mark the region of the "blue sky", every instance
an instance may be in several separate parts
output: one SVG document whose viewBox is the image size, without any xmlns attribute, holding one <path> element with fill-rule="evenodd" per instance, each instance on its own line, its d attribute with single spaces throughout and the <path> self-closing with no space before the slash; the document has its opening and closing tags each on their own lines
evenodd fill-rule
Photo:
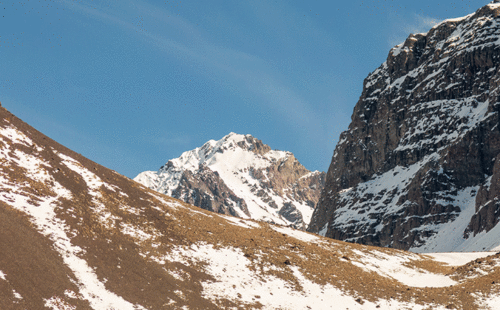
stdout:
<svg viewBox="0 0 500 310">
<path fill-rule="evenodd" d="M 25 0 L 21 2 L 2 1 L 0 19 L 0 103 L 13 113 L 53 139 L 95 161 L 132 178 L 143 170 L 156 170 L 167 161 L 212 139 L 218 140 L 230 132 L 253 135 L 275 149 L 291 151 L 305 167 L 311 170 L 327 170 L 340 133 L 347 128 L 354 107 L 361 93 L 363 80 L 385 60 L 391 47 L 402 42 L 410 33 L 425 32 L 439 21 L 472 13 L 490 1 L 416 1 L 412 0 L 346 1 L 216 1 L 85 0 L 81 1 L 61 0 Z"/>
</svg>

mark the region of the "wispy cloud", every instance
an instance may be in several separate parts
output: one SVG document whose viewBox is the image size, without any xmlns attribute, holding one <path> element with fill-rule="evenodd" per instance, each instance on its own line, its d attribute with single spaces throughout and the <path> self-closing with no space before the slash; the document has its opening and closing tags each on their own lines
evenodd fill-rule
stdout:
<svg viewBox="0 0 500 310">
<path fill-rule="evenodd" d="M 390 37 L 388 42 L 390 47 L 392 47 L 401 43 L 411 34 L 424 33 L 428 32 L 431 28 L 440 22 L 440 20 L 427 16 L 423 16 L 418 14 L 414 14 L 412 18 L 397 22 L 397 27 L 395 27 L 393 35 Z"/>
<path fill-rule="evenodd" d="M 440 22 L 440 20 L 426 16 L 422 16 L 418 14 L 415 14 L 414 24 L 408 24 L 403 27 L 404 31 L 408 33 L 424 33 L 428 31 L 428 30 Z"/>
<path fill-rule="evenodd" d="M 244 51 L 221 45 L 209 40 L 195 25 L 179 16 L 175 16 L 167 10 L 152 5 L 146 2 L 136 1 L 130 2 L 128 7 L 134 10 L 135 13 L 111 10 L 65 1 L 68 7 L 73 10 L 119 27 L 136 35 L 140 39 L 170 56 L 174 56 L 189 66 L 197 68 L 197 72 L 205 75 L 209 78 L 223 79 L 239 92 L 246 93 L 251 93 L 259 98 L 263 108 L 270 108 L 283 116 L 298 126 L 299 130 L 306 131 L 322 122 L 322 118 L 312 107 L 308 102 L 294 91 L 292 86 L 287 85 L 286 77 L 274 68 L 265 60 L 260 57 Z M 131 14 L 140 15 L 152 25 L 151 27 L 144 26 L 145 29 L 137 29 L 137 25 L 129 20 Z M 325 43 L 329 41 L 319 28 L 315 31 L 309 28 L 304 28 L 304 36 L 312 33 Z M 279 27 L 284 33 L 288 29 L 297 27 L 293 20 L 283 19 L 279 21 Z M 167 35 L 159 29 L 164 29 L 170 27 L 175 27 L 179 35 L 173 37 Z M 266 17 L 256 13 L 256 18 L 263 22 Z M 260 3 L 265 6 L 261 11 L 269 11 L 268 4 Z M 177 141 L 164 141 L 161 143 L 180 143 L 182 139 Z M 287 44 L 291 45 L 295 43 L 288 40 Z M 232 25 L 226 25 L 229 29 Z"/>
</svg>

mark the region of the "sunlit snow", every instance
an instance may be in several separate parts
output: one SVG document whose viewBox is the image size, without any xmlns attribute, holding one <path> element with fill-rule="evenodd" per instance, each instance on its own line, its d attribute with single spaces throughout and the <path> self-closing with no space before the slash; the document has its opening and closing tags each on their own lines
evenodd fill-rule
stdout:
<svg viewBox="0 0 500 310">
<path fill-rule="evenodd" d="M 139 174 L 134 180 L 148 187 L 171 196 L 174 190 L 179 186 L 183 171 L 188 170 L 195 173 L 203 165 L 216 172 L 235 195 L 245 201 L 250 214 L 249 218 L 236 204 L 234 208 L 239 217 L 265 221 L 271 221 L 278 224 L 287 225 L 291 224 L 284 218 L 278 215 L 278 211 L 286 202 L 291 202 L 301 212 L 304 223 L 309 224 L 314 209 L 302 201 L 287 197 L 283 197 L 271 190 L 265 190 L 260 181 L 252 175 L 252 169 L 260 169 L 267 168 L 273 163 L 285 160 L 293 154 L 288 152 L 271 150 L 263 155 L 252 152 L 247 139 L 254 138 L 249 135 L 242 135 L 231 133 L 218 141 L 210 140 L 201 147 L 185 152 L 178 158 L 170 160 L 159 172 L 146 171 Z M 276 203 L 277 209 L 270 207 L 267 201 L 257 195 L 258 190 L 263 188 L 270 199 Z M 314 171 L 301 178 L 305 178 L 320 172 Z M 239 146 L 244 144 L 244 148 Z"/>
</svg>

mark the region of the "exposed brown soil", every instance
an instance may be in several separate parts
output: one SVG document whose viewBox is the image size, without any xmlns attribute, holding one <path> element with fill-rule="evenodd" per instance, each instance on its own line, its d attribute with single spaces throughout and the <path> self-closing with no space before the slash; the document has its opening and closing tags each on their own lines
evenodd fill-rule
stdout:
<svg viewBox="0 0 500 310">
<path fill-rule="evenodd" d="M 456 268 L 452 268 L 423 257 L 408 266 L 436 273 L 449 274 L 461 284 L 444 288 L 416 288 L 403 285 L 399 282 L 353 265 L 360 258 L 355 250 L 367 253 L 376 251 L 394 255 L 408 255 L 402 251 L 351 244 L 325 238 L 319 243 L 305 242 L 278 232 L 270 224 L 258 223 L 259 228 L 249 229 L 232 224 L 220 216 L 157 193 L 62 146 L 37 131 L 0 107 L 0 129 L 11 125 L 31 138 L 34 144 L 43 150 L 9 142 L 11 155 L 15 149 L 34 156 L 51 165 L 44 168 L 57 182 L 72 192 L 72 199 L 58 199 L 56 214 L 74 234 L 70 243 L 85 250 L 82 256 L 108 290 L 135 304 L 139 304 L 149 309 L 179 309 L 186 305 L 191 309 L 217 309 L 235 307 L 239 309 L 257 309 L 262 307 L 257 296 L 253 304 L 246 304 L 223 298 L 213 302 L 204 297 L 201 283 L 213 279 L 204 269 L 203 263 L 184 264 L 165 261 L 164 265 L 154 262 L 152 258 L 162 256 L 178 247 L 202 243 L 212 244 L 217 248 L 231 247 L 241 250 L 252 263 L 250 268 L 264 275 L 273 275 L 286 280 L 298 290 L 302 288 L 288 266 L 296 266 L 309 279 L 320 284 L 330 284 L 359 299 L 360 304 L 367 301 L 376 302 L 381 299 L 392 299 L 425 305 L 436 304 L 458 309 L 478 309 L 471 292 L 488 295 L 499 288 L 500 274 L 499 254 Z M 87 301 L 66 297 L 65 290 L 79 292 L 75 277 L 54 247 L 54 243 L 40 232 L 27 215 L 0 200 L 0 270 L 6 274 L 7 281 L 0 280 L 0 309 L 44 309 L 44 300 L 56 296 L 79 309 L 89 309 L 90 305 Z M 26 170 L 5 160 L 1 162 L 0 173 L 12 183 L 19 185 L 19 190 L 31 198 L 30 208 L 36 208 L 37 200 L 55 196 L 51 184 L 33 180 L 26 176 Z M 74 159 L 110 186 L 101 186 L 99 202 L 91 194 L 83 177 L 67 167 L 56 153 L 62 153 Z M 121 232 L 120 228 L 129 223 L 155 236 L 147 240 L 140 241 Z M 476 272 L 477 267 L 487 271 L 486 275 Z M 106 210 L 97 211 L 99 204 L 104 205 Z M 169 271 L 182 275 L 182 279 L 174 276 Z M 23 299 L 16 298 L 13 290 L 21 295 Z M 99 217 L 108 213 L 106 222 Z M 268 270 L 264 266 L 277 266 Z M 0 151 L 7 146 L 0 144 Z M 173 208 L 171 204 L 183 206 Z M 3 190 L 0 183 L 0 197 Z"/>
</svg>

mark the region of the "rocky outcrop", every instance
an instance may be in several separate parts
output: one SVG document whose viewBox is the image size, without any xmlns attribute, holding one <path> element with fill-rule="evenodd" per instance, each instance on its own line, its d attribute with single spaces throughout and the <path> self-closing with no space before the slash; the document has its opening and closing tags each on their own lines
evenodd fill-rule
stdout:
<svg viewBox="0 0 500 310">
<path fill-rule="evenodd" d="M 209 211 L 236 216 L 235 204 L 246 215 L 250 216 L 248 209 L 244 200 L 236 196 L 226 185 L 217 172 L 214 172 L 203 165 L 194 173 L 188 170 L 183 171 L 178 187 L 172 191 L 171 197 L 185 201 L 190 204 Z"/>
<path fill-rule="evenodd" d="M 301 212 L 290 202 L 288 202 L 283 205 L 283 207 L 279 210 L 278 214 L 286 219 L 293 224 L 290 226 L 296 229 L 300 229 L 302 230 L 306 228 L 306 226 L 304 222 L 303 223 L 303 218 Z"/>
<path fill-rule="evenodd" d="M 485 239 L 492 235 L 500 238 L 500 229 L 497 225 L 500 216 L 497 201 L 498 186 L 497 157 L 500 153 L 499 102 L 500 64 L 500 44 L 497 39 L 500 32 L 500 4 L 492 3 L 465 17 L 442 22 L 425 34 L 410 35 L 406 41 L 391 50 L 386 61 L 365 80 L 361 97 L 354 109 L 349 129 L 341 134 L 328 171 L 325 187 L 308 229 L 313 232 L 346 241 L 418 251 L 480 250 L 487 248 Z"/>
<path fill-rule="evenodd" d="M 150 188 L 210 211 L 246 218 L 250 218 L 304 229 L 306 228 L 325 182 L 325 172 L 311 172 L 301 165 L 291 152 L 274 151 L 267 145 L 250 135 L 240 135 L 232 133 L 217 141 L 211 140 L 199 148 L 184 153 L 178 158 L 170 160 L 157 172 L 147 171 L 138 175 L 135 180 Z"/>
<path fill-rule="evenodd" d="M 265 168 L 252 169 L 251 173 L 255 179 L 259 180 L 264 188 L 270 188 L 280 196 L 285 197 L 291 200 L 297 200 L 303 202 L 311 208 L 314 208 L 320 196 L 325 180 L 325 173 L 316 172 L 312 173 L 300 164 L 292 153 L 282 161 L 278 161 Z M 269 198 L 265 191 L 261 190 L 256 194 L 260 197 L 265 197 Z"/>
<path fill-rule="evenodd" d="M 466 237 L 477 234 L 478 232 L 489 231 L 499 223 L 500 219 L 500 203 L 499 199 L 500 189 L 500 155 L 494 159 L 495 163 L 493 169 L 493 173 L 480 188 L 477 197 L 476 197 L 475 212 L 465 232 Z"/>
</svg>

